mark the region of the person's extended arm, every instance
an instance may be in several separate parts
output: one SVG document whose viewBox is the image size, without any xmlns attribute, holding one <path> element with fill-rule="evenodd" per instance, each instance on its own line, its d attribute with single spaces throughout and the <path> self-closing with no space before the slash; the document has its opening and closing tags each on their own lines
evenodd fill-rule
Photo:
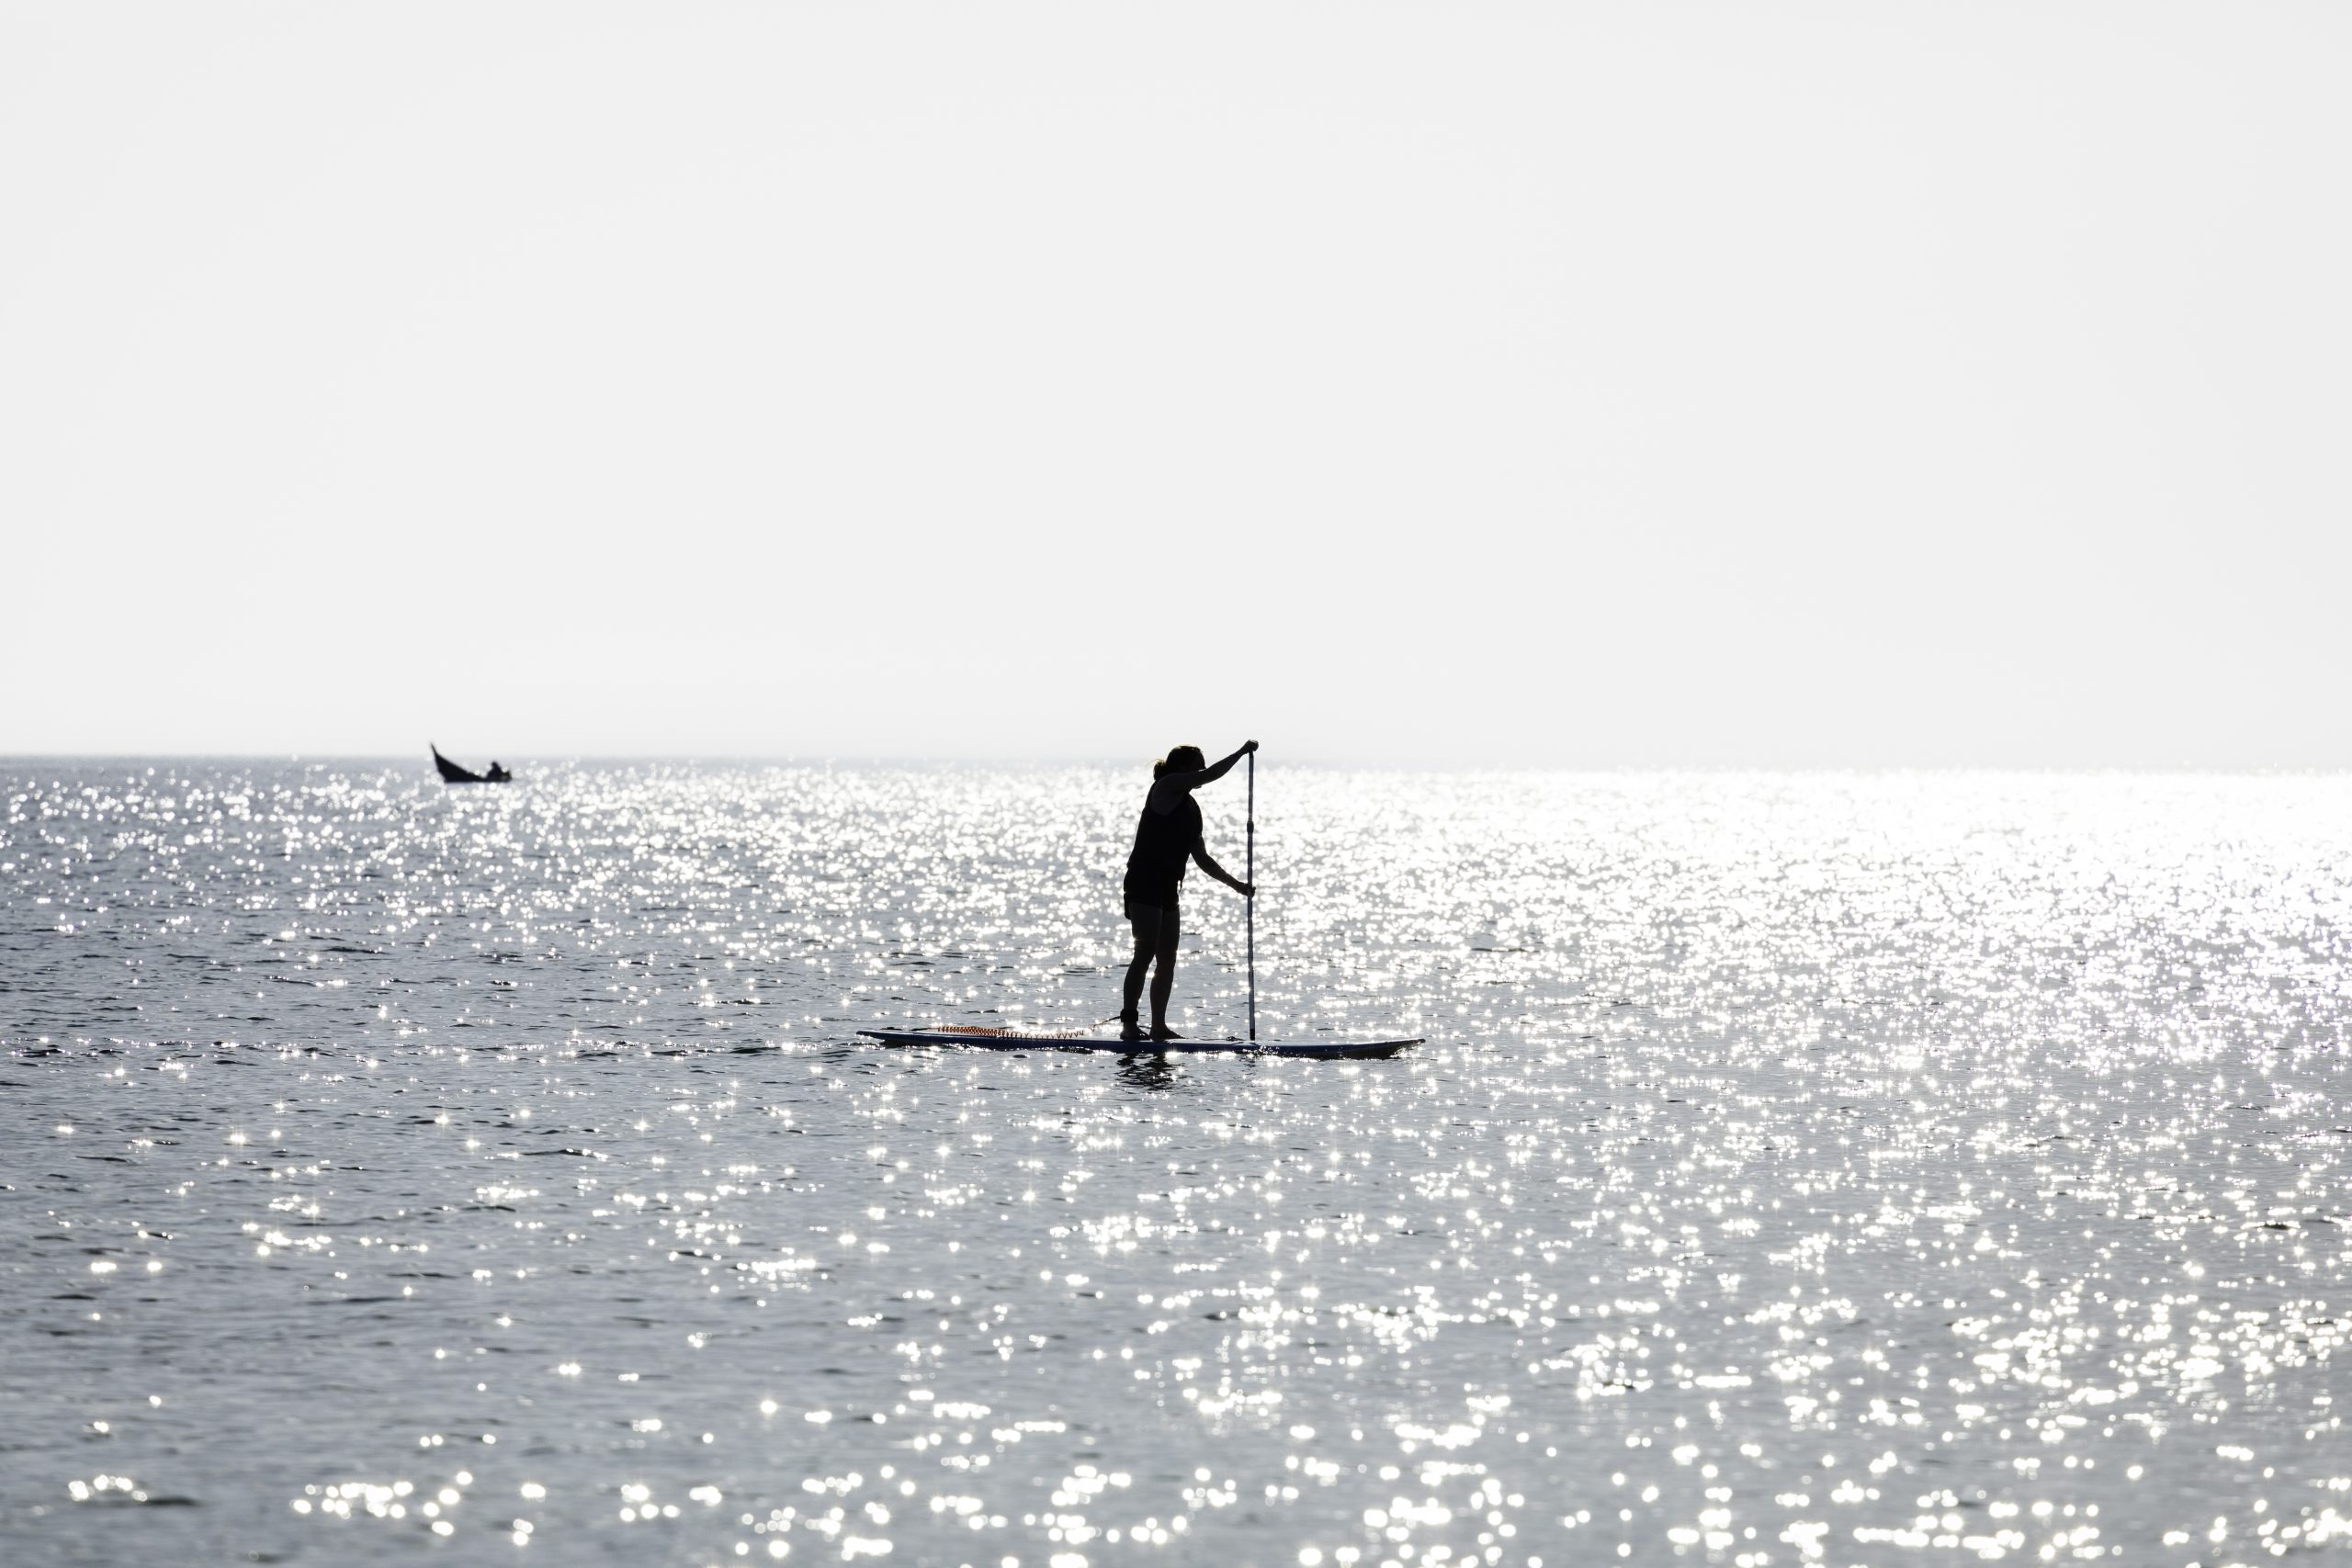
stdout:
<svg viewBox="0 0 2352 1568">
<path fill-rule="evenodd" d="M 1229 874 L 1210 856 L 1204 844 L 1196 841 L 1191 852 L 1193 862 L 1206 874 L 1248 897 L 1254 897 L 1254 885 L 1240 880 Z"/>
<path fill-rule="evenodd" d="M 1240 760 L 1258 749 L 1258 744 L 1253 739 L 1231 754 L 1198 772 L 1167 775 L 1154 783 L 1149 802 L 1157 808 L 1165 809 L 1179 792 L 1187 793 L 1220 779 Z"/>
</svg>

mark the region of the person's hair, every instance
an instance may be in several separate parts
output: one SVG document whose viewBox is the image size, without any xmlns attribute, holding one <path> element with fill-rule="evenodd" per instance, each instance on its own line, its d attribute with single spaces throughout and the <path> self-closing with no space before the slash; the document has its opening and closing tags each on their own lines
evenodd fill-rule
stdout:
<svg viewBox="0 0 2352 1568">
<path fill-rule="evenodd" d="M 1204 755 L 1197 746 L 1186 744 L 1173 747 L 1154 764 L 1153 776 L 1156 781 L 1170 774 L 1203 771 L 1206 765 Z"/>
</svg>

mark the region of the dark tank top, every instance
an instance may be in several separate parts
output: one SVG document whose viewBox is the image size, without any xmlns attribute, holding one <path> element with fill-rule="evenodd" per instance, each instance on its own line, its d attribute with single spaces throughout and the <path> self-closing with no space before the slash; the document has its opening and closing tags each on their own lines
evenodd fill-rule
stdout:
<svg viewBox="0 0 2352 1568">
<path fill-rule="evenodd" d="M 1150 899 L 1163 908 L 1173 907 L 1190 852 L 1202 837 L 1203 820 L 1199 806 L 1188 792 L 1174 808 L 1164 815 L 1153 812 L 1147 804 L 1142 812 L 1125 874 L 1125 891 L 1127 897 Z"/>
</svg>

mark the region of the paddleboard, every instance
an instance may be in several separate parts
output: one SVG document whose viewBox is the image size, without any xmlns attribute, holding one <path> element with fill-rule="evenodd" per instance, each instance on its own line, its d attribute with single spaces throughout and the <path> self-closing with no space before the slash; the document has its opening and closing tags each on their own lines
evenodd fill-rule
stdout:
<svg viewBox="0 0 2352 1568">
<path fill-rule="evenodd" d="M 927 1045 L 1007 1050 L 1061 1050 L 1113 1052 L 1122 1054 L 1220 1054 L 1345 1059 L 1378 1059 L 1389 1057 L 1407 1048 L 1425 1043 L 1420 1038 L 1367 1042 L 1324 1041 L 1283 1042 L 1216 1041 L 1186 1039 L 1163 1042 L 1139 1041 L 967 1026 L 952 1026 L 931 1030 L 867 1029 L 856 1032 L 860 1036 L 894 1046 Z"/>
</svg>

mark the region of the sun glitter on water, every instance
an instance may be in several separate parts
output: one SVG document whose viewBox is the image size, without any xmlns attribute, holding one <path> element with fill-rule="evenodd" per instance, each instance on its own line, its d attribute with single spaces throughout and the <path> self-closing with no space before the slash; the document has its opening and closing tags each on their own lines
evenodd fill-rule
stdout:
<svg viewBox="0 0 2352 1568">
<path fill-rule="evenodd" d="M 422 1546 L 576 1562 L 1262 1562 L 1293 1563 L 2247 1562 L 2345 1543 L 2352 1470 L 2331 1375 L 2343 1344 L 2344 959 L 2352 874 L 2352 785 L 2332 778 L 1372 774 L 1269 769 L 1260 794 L 1261 1026 L 1429 1035 L 1418 1059 L 1344 1064 L 875 1052 L 849 1040 L 877 1020 L 1085 1024 L 1112 1010 L 1125 938 L 1116 904 L 1134 781 L 1105 770 L 559 768 L 496 795 L 446 793 L 401 769 L 177 765 L 13 768 L 1 852 L 0 1038 L 25 1134 L 0 1150 L 16 1267 L 0 1274 L 17 1456 L 0 1483 L 8 1537 L 64 1559 L 184 1553 L 343 1562 L 407 1559 Z M 1230 1032 L 1241 1003 L 1238 908 L 1201 900 L 1179 981 L 1191 1032 Z M 1212 835 L 1231 836 L 1238 809 L 1207 796 Z"/>
</svg>

